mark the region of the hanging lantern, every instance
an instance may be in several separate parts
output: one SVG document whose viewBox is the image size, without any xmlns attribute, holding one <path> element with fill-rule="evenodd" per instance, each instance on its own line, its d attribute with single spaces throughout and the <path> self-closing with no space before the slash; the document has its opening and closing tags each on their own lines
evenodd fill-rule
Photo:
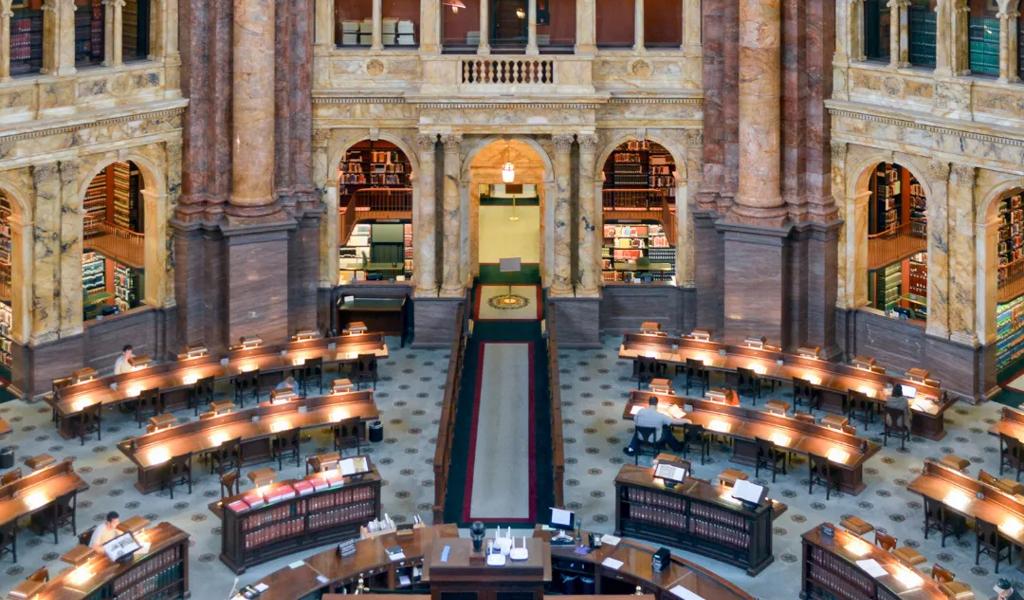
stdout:
<svg viewBox="0 0 1024 600">
<path fill-rule="evenodd" d="M 502 169 L 502 181 L 507 184 L 514 183 L 516 174 L 514 164 L 511 162 L 506 162 Z"/>
<path fill-rule="evenodd" d="M 466 5 L 460 0 L 444 0 L 443 5 L 451 8 L 453 14 L 457 14 L 460 9 L 465 9 Z"/>
</svg>

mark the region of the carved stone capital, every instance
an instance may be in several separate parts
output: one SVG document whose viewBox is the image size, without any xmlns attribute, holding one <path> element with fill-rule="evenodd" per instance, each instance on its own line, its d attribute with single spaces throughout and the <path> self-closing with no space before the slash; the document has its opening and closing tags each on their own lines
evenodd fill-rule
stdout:
<svg viewBox="0 0 1024 600">
<path fill-rule="evenodd" d="M 580 134 L 576 136 L 579 144 L 581 153 L 592 153 L 596 152 L 598 141 L 598 136 L 594 134 Z"/>
<path fill-rule="evenodd" d="M 572 135 L 562 134 L 551 136 L 557 153 L 570 153 L 574 139 Z"/>
<path fill-rule="evenodd" d="M 0 0 L 0 18 L 9 18 L 13 17 L 12 2 L 14 0 Z"/>
<path fill-rule="evenodd" d="M 973 166 L 954 163 L 951 168 L 951 179 L 958 183 L 973 181 L 977 169 Z"/>
<path fill-rule="evenodd" d="M 933 160 L 926 163 L 926 174 L 929 180 L 933 182 L 942 182 L 947 181 L 950 170 L 950 164 L 942 161 Z"/>
<path fill-rule="evenodd" d="M 462 137 L 461 134 L 446 134 L 441 137 L 442 142 L 444 145 L 444 150 L 446 154 L 458 154 L 461 150 Z"/>
<path fill-rule="evenodd" d="M 437 142 L 437 134 L 421 134 L 416 136 L 416 145 L 419 151 L 424 152 L 432 151 L 434 149 Z"/>
</svg>

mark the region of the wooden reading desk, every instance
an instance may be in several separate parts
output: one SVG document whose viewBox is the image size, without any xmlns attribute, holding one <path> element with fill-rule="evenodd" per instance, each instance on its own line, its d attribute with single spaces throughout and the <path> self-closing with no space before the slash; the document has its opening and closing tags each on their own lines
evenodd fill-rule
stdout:
<svg viewBox="0 0 1024 600">
<path fill-rule="evenodd" d="M 817 424 L 805 422 L 788 416 L 778 415 L 751 408 L 727 405 L 701 399 L 659 394 L 633 390 L 624 409 L 623 418 L 632 421 L 634 406 L 647 407 L 650 395 L 657 396 L 660 406 L 674 405 L 685 411 L 685 405 L 691 405 L 694 410 L 686 413 L 684 419 L 703 426 L 711 435 L 731 437 L 734 441 L 732 460 L 744 464 L 753 464 L 756 458 L 756 438 L 770 440 L 778 447 L 789 452 L 828 458 L 839 470 L 840 488 L 845 492 L 857 495 L 864 489 L 863 476 L 863 464 L 881 449 L 879 445 L 863 438 Z"/>
<path fill-rule="evenodd" d="M 819 526 L 803 534 L 803 555 L 802 598 L 861 598 L 871 600 L 949 600 L 947 596 L 930 576 L 902 563 L 892 554 L 854 534 L 829 524 L 825 524 L 835 530 L 832 537 L 825 536 Z M 857 562 L 874 560 L 888 574 L 875 577 L 864 570 Z"/>
<path fill-rule="evenodd" d="M 355 297 L 350 301 L 346 302 L 344 297 L 337 300 L 337 315 L 339 328 L 343 327 L 352 322 L 363 322 L 370 331 L 379 332 L 385 335 L 398 336 L 404 346 L 406 327 L 407 298 L 403 296 L 396 298 L 366 298 Z"/>
<path fill-rule="evenodd" d="M 149 433 L 118 443 L 118 447 L 138 468 L 138 480 L 135 487 L 144 494 L 159 489 L 164 472 L 170 459 L 191 453 L 197 455 L 214 450 L 224 442 L 238 438 L 242 441 L 242 458 L 245 463 L 271 459 L 271 440 L 276 436 L 295 429 L 307 429 L 328 426 L 346 418 L 359 417 L 363 422 L 378 419 L 379 413 L 370 391 L 357 391 L 312 398 L 297 399 L 277 404 L 263 403 L 259 406 L 195 421 Z"/>
<path fill-rule="evenodd" d="M 953 512 L 969 519 L 976 519 L 997 526 L 999 534 L 1018 546 L 1024 545 L 1024 498 L 1004 491 L 995 486 L 970 477 L 963 473 L 929 460 L 925 460 L 923 473 L 908 485 L 907 489 L 922 496 L 926 503 L 932 502 L 940 503 Z"/>
<path fill-rule="evenodd" d="M 1015 408 L 1007 407 L 1003 407 L 1001 413 L 1001 419 L 989 428 L 989 433 L 996 436 L 1003 434 L 1024 441 L 1024 412 Z"/>
<path fill-rule="evenodd" d="M 16 522 L 20 519 L 31 515 L 40 529 L 46 529 L 52 517 L 43 512 L 49 509 L 56 509 L 58 500 L 69 495 L 87 490 L 89 486 L 74 470 L 72 458 L 40 469 L 0 487 L 0 529 Z M 72 511 L 75 503 L 71 503 Z"/>
<path fill-rule="evenodd" d="M 624 337 L 619 353 L 620 358 L 632 360 L 641 357 L 655 358 L 659 362 L 685 366 L 687 359 L 699 360 L 707 369 L 732 374 L 739 368 L 749 369 L 762 378 L 776 381 L 791 382 L 795 377 L 809 382 L 819 394 L 821 409 L 842 414 L 850 389 L 859 392 L 883 406 L 894 384 L 912 387 L 917 391 L 911 403 L 911 434 L 938 441 L 945 436 L 944 413 L 956 400 L 941 393 L 938 383 L 930 379 L 927 383 L 888 375 L 882 372 L 784 352 L 772 349 L 761 349 L 710 341 L 700 341 L 685 337 L 673 337 L 642 333 L 628 333 Z"/>
<path fill-rule="evenodd" d="M 103 553 L 94 553 L 81 565 L 69 567 L 45 583 L 23 582 L 8 597 L 30 598 L 34 600 L 90 600 L 102 598 L 117 598 L 121 600 L 143 600 L 154 597 L 173 598 L 187 598 L 189 594 L 188 559 L 189 535 L 168 522 L 164 522 L 135 536 L 137 541 L 150 547 L 135 552 L 130 560 L 122 563 L 113 562 Z M 32 594 L 14 595 L 19 592 Z"/>
<path fill-rule="evenodd" d="M 198 379 L 212 377 L 221 380 L 259 369 L 261 376 L 268 373 L 284 373 L 302 366 L 306 360 L 321 358 L 325 364 L 354 362 L 360 354 L 373 354 L 379 358 L 386 358 L 389 352 L 383 335 L 378 333 L 366 333 L 339 337 L 292 342 L 282 345 L 233 350 L 222 358 L 207 356 L 155 364 L 125 374 L 102 377 L 60 388 L 55 395 L 45 400 L 52 405 L 60 433 L 66 438 L 74 436 L 73 419 L 87 407 L 100 402 L 105 406 L 135 401 L 143 390 L 157 388 L 165 395 L 176 392 L 183 401 Z"/>
</svg>

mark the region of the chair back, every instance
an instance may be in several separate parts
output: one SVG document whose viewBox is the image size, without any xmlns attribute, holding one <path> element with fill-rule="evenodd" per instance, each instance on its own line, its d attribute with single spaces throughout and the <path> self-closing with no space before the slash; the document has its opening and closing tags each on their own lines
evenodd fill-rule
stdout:
<svg viewBox="0 0 1024 600">
<path fill-rule="evenodd" d="M 85 407 L 82 412 L 83 418 L 90 426 L 93 425 L 98 426 L 101 420 L 102 403 L 98 402 Z"/>
<path fill-rule="evenodd" d="M 983 519 L 975 519 L 975 529 L 977 536 L 981 543 L 987 546 L 994 546 L 999 535 L 997 526 L 982 520 Z"/>
<path fill-rule="evenodd" d="M 775 444 L 770 440 L 757 437 L 755 439 L 757 450 L 757 455 L 771 457 L 775 451 Z"/>
<path fill-rule="evenodd" d="M 49 581 L 50 577 L 47 567 L 41 567 L 27 577 L 26 576 L 26 580 L 30 581 L 39 582 L 45 582 Z"/>
<path fill-rule="evenodd" d="M 374 377 L 377 373 L 377 359 L 375 354 L 359 354 L 357 358 L 355 374 L 359 377 Z"/>
<path fill-rule="evenodd" d="M 323 370 L 323 356 L 319 356 L 315 358 L 307 359 L 304 364 L 304 373 L 306 376 L 310 376 L 322 374 Z"/>
<path fill-rule="evenodd" d="M 901 407 L 892 407 L 886 406 L 885 411 L 886 421 L 890 428 L 901 430 L 906 428 L 906 412 Z"/>
<path fill-rule="evenodd" d="M 22 477 L 22 472 L 20 467 L 4 473 L 0 478 L 0 485 L 6 485 L 12 483 L 16 481 Z"/>
<path fill-rule="evenodd" d="M 931 572 L 932 579 L 940 583 L 948 583 L 955 580 L 955 574 L 937 563 L 934 563 Z"/>
<path fill-rule="evenodd" d="M 886 534 L 876 530 L 875 533 L 875 542 L 877 546 L 887 551 L 892 551 L 897 546 L 897 539 L 893 536 Z"/>
<path fill-rule="evenodd" d="M 156 410 L 160 394 L 159 388 L 148 388 L 139 393 L 139 403 L 145 408 L 151 408 Z"/>
<path fill-rule="evenodd" d="M 683 425 L 684 436 L 684 440 L 690 442 L 698 442 L 702 441 L 706 431 L 703 425 L 689 423 Z"/>
<path fill-rule="evenodd" d="M 753 370 L 742 367 L 737 367 L 738 387 L 743 388 L 749 386 L 755 386 L 758 382 L 758 376 Z"/>
<path fill-rule="evenodd" d="M 639 440 L 646 443 L 655 443 L 657 440 L 657 430 L 653 427 L 648 427 L 636 426 L 636 432 Z"/>
<path fill-rule="evenodd" d="M 847 391 L 847 397 L 848 401 L 858 405 L 862 404 L 868 400 L 868 396 L 862 392 L 857 390 L 849 389 Z"/>
<path fill-rule="evenodd" d="M 169 467 L 168 471 L 171 477 L 180 476 L 191 472 L 191 451 L 183 455 L 172 457 L 169 462 Z"/>
<path fill-rule="evenodd" d="M 253 370 L 239 373 L 235 378 L 235 387 L 244 391 L 255 388 L 257 387 L 260 374 L 259 369 L 255 369 Z"/>
<path fill-rule="evenodd" d="M 799 377 L 793 377 L 792 382 L 794 397 L 807 397 L 812 393 L 813 389 L 812 385 L 809 381 Z"/>
<path fill-rule="evenodd" d="M 1022 444 L 1017 438 L 1001 432 L 999 435 L 1001 443 L 1006 449 L 1010 453 L 1015 457 L 1019 457 Z"/>
<path fill-rule="evenodd" d="M 696 359 L 690 358 L 686 358 L 686 366 L 688 374 L 702 376 L 706 372 L 706 368 L 703 362 Z"/>
<path fill-rule="evenodd" d="M 196 398 L 203 399 L 212 399 L 214 395 L 215 378 L 214 375 L 197 380 L 194 386 L 194 393 Z"/>
</svg>

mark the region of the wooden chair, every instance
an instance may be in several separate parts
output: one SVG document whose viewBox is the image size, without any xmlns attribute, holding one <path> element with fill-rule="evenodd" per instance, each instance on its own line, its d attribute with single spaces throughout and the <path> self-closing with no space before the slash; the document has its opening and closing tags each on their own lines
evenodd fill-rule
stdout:
<svg viewBox="0 0 1024 600">
<path fill-rule="evenodd" d="M 637 381 L 637 389 L 642 389 L 645 385 L 649 385 L 651 380 L 659 377 L 660 366 L 656 358 L 644 356 L 637 356 L 633 361 L 633 373 L 632 377 Z"/>
<path fill-rule="evenodd" d="M 691 386 L 699 386 L 701 390 L 701 395 L 705 394 L 710 385 L 710 372 L 706 367 L 703 362 L 690 358 L 686 358 L 686 393 L 689 394 Z"/>
<path fill-rule="evenodd" d="M 948 598 L 952 600 L 974 600 L 975 597 L 973 592 L 969 586 L 961 582 L 955 580 L 955 574 L 936 563 L 932 566 L 931 575 L 932 579 L 938 584 L 941 591 L 945 593 Z"/>
<path fill-rule="evenodd" d="M 77 506 L 77 489 L 66 494 L 57 498 L 52 505 L 52 517 L 50 521 L 54 538 L 54 544 L 59 543 L 59 528 L 70 524 L 73 534 L 77 536 L 76 510 Z"/>
<path fill-rule="evenodd" d="M 360 453 L 362 440 L 365 439 L 364 434 L 364 428 L 360 417 L 351 417 L 351 418 L 340 420 L 333 427 L 334 449 L 340 452 L 346 448 L 355 447 L 357 456 Z"/>
<path fill-rule="evenodd" d="M 224 441 L 210 453 L 210 472 L 222 475 L 228 471 L 234 469 L 240 469 L 241 465 L 241 437 Z"/>
<path fill-rule="evenodd" d="M 760 468 L 766 468 L 772 472 L 772 482 L 776 482 L 776 475 L 780 472 L 787 475 L 787 453 L 781 450 L 770 440 L 759 438 L 755 438 L 757 449 L 755 463 L 755 477 L 759 477 L 759 472 Z"/>
<path fill-rule="evenodd" d="M 300 458 L 301 428 L 295 428 L 287 431 L 278 433 L 271 441 L 271 448 L 273 456 L 277 457 L 279 465 L 279 472 L 283 467 L 283 458 L 286 453 L 291 452 L 294 458 L 296 467 L 300 466 Z"/>
<path fill-rule="evenodd" d="M 219 480 L 220 484 L 220 495 L 222 499 L 240 494 L 240 470 L 236 469 L 237 470 L 229 471 L 220 476 Z"/>
<path fill-rule="evenodd" d="M 943 502 L 925 497 L 924 502 L 925 525 L 924 536 L 927 540 L 930 532 L 935 531 L 939 532 L 941 536 L 941 546 L 945 547 L 946 538 L 953 535 L 957 540 L 966 528 L 966 519 L 960 515 L 947 509 Z"/>
<path fill-rule="evenodd" d="M 102 403 L 97 402 L 83 409 L 77 418 L 76 429 L 77 437 L 79 437 L 81 445 L 84 445 L 86 437 L 92 432 L 96 432 L 98 441 L 102 441 L 102 435 L 101 431 L 102 425 Z"/>
<path fill-rule="evenodd" d="M 810 381 L 799 377 L 793 377 L 792 381 L 794 406 L 799 407 L 802 405 L 806 405 L 808 409 L 812 411 L 820 407 L 820 393 Z"/>
<path fill-rule="evenodd" d="M 847 390 L 847 414 L 853 421 L 859 414 L 864 426 L 864 431 L 868 429 L 869 424 L 874 422 L 874 416 L 877 411 L 877 405 L 876 401 L 865 394 L 857 390 Z"/>
<path fill-rule="evenodd" d="M 311 381 L 316 383 L 317 389 L 321 394 L 323 390 L 323 357 L 317 357 L 315 358 L 307 359 L 304 364 L 292 371 L 293 375 L 298 382 L 300 387 L 302 396 L 308 395 L 308 388 Z"/>
<path fill-rule="evenodd" d="M 139 395 L 139 397 L 135 404 L 135 418 L 140 429 L 147 419 L 151 416 L 162 414 L 165 409 L 165 402 L 159 388 L 151 388 L 142 391 Z"/>
<path fill-rule="evenodd" d="M 6 485 L 12 483 L 16 481 L 22 477 L 22 472 L 20 467 L 6 472 L 0 478 L 0 485 Z"/>
<path fill-rule="evenodd" d="M 161 484 L 161 490 L 165 489 L 169 489 L 170 493 L 170 497 L 173 501 L 174 495 L 174 487 L 181 485 L 188 484 L 188 493 L 192 494 L 192 453 L 190 452 L 180 456 L 172 457 L 168 464 L 167 470 Z"/>
<path fill-rule="evenodd" d="M 812 495 L 815 484 L 822 484 L 826 489 L 826 500 L 830 500 L 830 494 L 834 491 L 838 493 L 840 490 L 840 474 L 831 461 L 826 457 L 816 455 L 812 453 L 808 455 L 809 457 L 809 484 L 808 493 Z"/>
<path fill-rule="evenodd" d="M 206 406 L 215 399 L 215 376 L 210 376 L 197 380 L 190 391 L 189 402 L 194 411 L 194 416 L 198 416 L 200 405 Z"/>
<path fill-rule="evenodd" d="M 7 554 L 11 554 L 14 563 L 17 563 L 17 525 L 14 521 L 8 524 L 0 527 L 0 558 Z"/>
<path fill-rule="evenodd" d="M 999 474 L 1001 477 L 1004 473 L 1004 469 L 1010 469 L 1015 470 L 1015 480 L 1020 481 L 1021 473 L 1024 472 L 1024 443 L 1013 437 L 1000 432 L 1000 467 Z"/>
<path fill-rule="evenodd" d="M 663 447 L 657 429 L 653 427 L 646 427 L 636 426 L 634 432 L 633 438 L 630 445 L 633 449 L 634 463 L 639 465 L 639 459 L 641 455 L 650 455 L 652 459 L 660 453 Z"/>
<path fill-rule="evenodd" d="M 742 394 L 747 393 L 752 399 L 754 406 L 761 397 L 765 382 L 754 370 L 741 367 L 737 367 L 737 393 Z"/>
<path fill-rule="evenodd" d="M 975 522 L 976 542 L 976 566 L 979 565 L 981 555 L 991 556 L 995 562 L 994 572 L 998 575 L 1000 562 L 1005 559 L 1007 562 L 1011 562 L 1012 554 L 1012 544 L 1000 534 L 997 526 L 977 518 Z"/>
<path fill-rule="evenodd" d="M 710 456 L 710 437 L 704 427 L 698 424 L 690 424 L 688 423 L 683 425 L 683 456 L 688 458 L 691 450 L 696 446 L 700 453 L 700 464 L 705 464 L 705 458 Z"/>
<path fill-rule="evenodd" d="M 898 407 L 885 407 L 884 418 L 883 445 L 887 447 L 887 442 L 890 436 L 897 437 L 901 443 L 901 449 L 905 449 L 905 444 L 910 438 L 910 429 L 908 425 L 906 411 Z"/>
<path fill-rule="evenodd" d="M 246 397 L 251 396 L 258 404 L 259 398 L 259 384 L 260 372 L 258 368 L 254 370 L 240 373 L 233 378 L 234 397 L 235 401 L 239 406 L 244 408 Z"/>
<path fill-rule="evenodd" d="M 874 530 L 874 527 L 869 523 L 854 515 L 851 515 L 844 518 L 840 521 L 840 525 L 848 531 L 862 537 Z"/>
<path fill-rule="evenodd" d="M 897 538 L 879 531 L 875 529 L 875 541 L 876 545 L 890 553 L 896 558 L 908 566 L 914 566 L 927 561 L 922 555 L 915 550 L 906 546 L 897 548 Z"/>
<path fill-rule="evenodd" d="M 361 389 L 362 383 L 371 383 L 374 390 L 379 377 L 378 372 L 378 363 L 376 355 L 372 354 L 358 354 L 351 378 L 357 389 Z"/>
</svg>

